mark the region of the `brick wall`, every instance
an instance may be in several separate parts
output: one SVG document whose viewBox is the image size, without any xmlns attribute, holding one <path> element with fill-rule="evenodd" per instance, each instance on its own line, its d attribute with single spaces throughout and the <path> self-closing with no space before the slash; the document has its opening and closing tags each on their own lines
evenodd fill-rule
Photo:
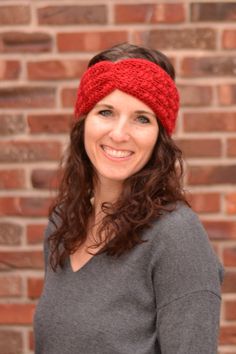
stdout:
<svg viewBox="0 0 236 354">
<path fill-rule="evenodd" d="M 177 1 L 73 0 L 1 0 L 0 9 L 0 160 L 0 348 L 1 354 L 33 354 L 33 341 L 31 325 L 35 306 L 42 287 L 43 270 L 42 247 L 43 230 L 47 220 L 47 211 L 57 183 L 57 165 L 67 140 L 68 128 L 72 114 L 77 84 L 89 58 L 96 52 L 119 42 L 128 41 L 162 50 L 171 58 L 177 70 L 177 83 L 181 93 L 182 107 L 175 136 L 186 157 L 186 187 L 190 194 L 194 209 L 198 212 L 209 234 L 211 242 L 227 269 L 223 290 L 223 300 L 219 349 L 220 354 L 236 353 L 236 140 L 236 2 L 220 1 Z"/>
</svg>

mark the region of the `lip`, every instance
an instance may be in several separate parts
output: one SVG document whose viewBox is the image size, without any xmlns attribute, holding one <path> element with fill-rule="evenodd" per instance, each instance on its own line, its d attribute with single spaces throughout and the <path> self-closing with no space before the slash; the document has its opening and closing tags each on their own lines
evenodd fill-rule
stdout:
<svg viewBox="0 0 236 354">
<path fill-rule="evenodd" d="M 100 146 L 102 151 L 105 156 L 106 157 L 110 160 L 112 161 L 121 162 L 126 161 L 130 159 L 134 153 L 133 151 L 129 150 L 121 149 L 117 149 L 112 147 L 108 145 L 103 144 L 101 145 Z M 113 150 L 120 151 L 124 151 L 131 152 L 131 154 L 125 157 L 115 157 L 108 154 L 103 148 L 104 147 L 106 147 Z"/>
</svg>

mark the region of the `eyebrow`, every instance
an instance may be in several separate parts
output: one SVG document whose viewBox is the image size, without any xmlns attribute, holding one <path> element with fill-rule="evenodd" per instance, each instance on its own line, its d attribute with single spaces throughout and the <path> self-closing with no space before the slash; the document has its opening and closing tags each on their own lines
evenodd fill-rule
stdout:
<svg viewBox="0 0 236 354">
<path fill-rule="evenodd" d="M 113 109 L 115 108 L 111 105 L 100 103 L 101 104 L 97 104 L 96 103 L 95 108 L 102 106 L 103 108 L 104 106 L 111 109 Z"/>
<path fill-rule="evenodd" d="M 156 115 L 154 113 L 142 110 L 138 110 L 136 111 L 135 112 L 135 113 L 140 114 L 149 114 L 156 118 Z M 95 106 L 96 108 L 101 106 L 104 107 L 104 106 L 110 109 L 114 109 L 115 108 L 111 105 L 110 105 L 103 103 L 99 103 L 101 104 L 98 104 Z"/>
<path fill-rule="evenodd" d="M 154 113 L 146 111 L 140 110 L 136 111 L 135 112 L 135 113 L 142 114 L 149 114 L 156 118 L 156 115 Z"/>
</svg>

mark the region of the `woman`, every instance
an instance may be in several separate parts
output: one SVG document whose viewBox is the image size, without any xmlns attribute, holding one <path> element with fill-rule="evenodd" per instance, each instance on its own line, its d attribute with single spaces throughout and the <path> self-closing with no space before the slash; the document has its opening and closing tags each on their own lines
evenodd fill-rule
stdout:
<svg viewBox="0 0 236 354">
<path fill-rule="evenodd" d="M 201 223 L 186 201 L 181 183 L 182 172 L 182 155 L 170 136 L 175 125 L 179 104 L 179 96 L 174 81 L 174 70 L 168 59 L 160 52 L 122 43 L 97 55 L 89 63 L 89 67 L 82 77 L 78 92 L 75 110 L 76 119 L 71 131 L 71 140 L 63 171 L 58 197 L 52 209 L 45 240 L 45 285 L 35 316 L 36 354 L 195 354 L 212 354 L 217 352 L 217 342 L 220 306 L 220 283 L 222 279 L 223 269 L 212 249 Z"/>
</svg>

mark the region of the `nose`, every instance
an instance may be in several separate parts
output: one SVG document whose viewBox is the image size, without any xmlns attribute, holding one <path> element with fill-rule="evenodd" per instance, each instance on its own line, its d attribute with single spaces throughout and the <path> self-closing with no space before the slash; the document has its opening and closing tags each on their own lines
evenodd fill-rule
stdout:
<svg viewBox="0 0 236 354">
<path fill-rule="evenodd" d="M 130 136 L 130 129 L 128 124 L 127 121 L 120 120 L 115 122 L 111 129 L 109 133 L 109 136 L 113 141 L 118 142 L 125 142 L 129 140 Z"/>
</svg>

